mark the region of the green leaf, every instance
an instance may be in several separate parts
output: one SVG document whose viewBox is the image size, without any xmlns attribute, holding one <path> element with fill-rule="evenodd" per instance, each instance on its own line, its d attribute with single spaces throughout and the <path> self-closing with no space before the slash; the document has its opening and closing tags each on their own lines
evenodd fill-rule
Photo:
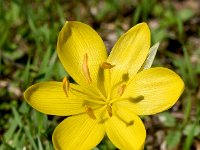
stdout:
<svg viewBox="0 0 200 150">
<path fill-rule="evenodd" d="M 19 114 L 14 106 L 10 107 L 12 108 L 12 111 L 14 115 L 14 120 L 15 118 L 16 122 L 21 129 L 23 127 L 20 114 Z"/>
<path fill-rule="evenodd" d="M 199 134 L 200 136 L 200 125 L 196 125 L 195 123 L 191 123 L 191 124 L 186 125 L 183 131 L 183 134 L 187 136 L 191 135 L 189 134 L 194 134 L 194 135 L 196 138 Z"/>
<path fill-rule="evenodd" d="M 19 112 L 23 114 L 28 114 L 28 113 L 30 109 L 30 107 L 24 100 L 19 108 Z"/>
<path fill-rule="evenodd" d="M 176 122 L 175 117 L 174 119 L 174 115 L 173 117 L 172 114 L 168 112 L 162 112 L 164 113 L 160 113 L 159 116 L 158 115 L 160 121 L 167 127 L 171 127 L 175 126 Z"/>
<path fill-rule="evenodd" d="M 14 135 L 12 144 L 14 147 L 18 147 L 17 144 L 18 146 L 18 141 L 22 140 L 20 139 L 20 135 L 22 130 L 20 128 Z"/>
<path fill-rule="evenodd" d="M 29 58 L 26 65 L 25 69 L 22 74 L 22 78 L 24 82 L 23 87 L 27 87 L 29 83 L 30 73 L 30 65 L 31 67 L 30 62 L 30 58 Z"/>
<path fill-rule="evenodd" d="M 174 148 L 180 143 L 181 137 L 181 133 L 178 129 L 177 131 L 170 131 L 167 136 L 166 139 L 167 146 L 169 149 L 173 149 Z"/>
<path fill-rule="evenodd" d="M 188 55 L 188 51 L 186 47 L 183 47 L 183 51 L 184 55 L 185 65 L 187 66 L 188 76 L 189 79 L 188 79 L 193 87 L 196 87 L 198 82 L 197 83 L 196 79 L 197 81 L 195 73 L 195 69 L 193 69 L 192 62 L 191 64 L 189 53 Z"/>
<path fill-rule="evenodd" d="M 195 134 L 196 124 L 192 124 L 194 125 L 191 125 L 189 134 L 188 135 L 184 143 L 183 150 L 190 150 L 191 145 L 192 147 L 193 140 L 195 136 Z"/>
<path fill-rule="evenodd" d="M 136 9 L 133 14 L 133 22 L 132 20 L 133 24 L 133 25 L 137 24 L 139 20 L 139 18 L 141 14 L 141 6 L 140 4 L 137 8 L 136 6 Z"/>
<path fill-rule="evenodd" d="M 187 101 L 185 101 L 184 112 L 184 124 L 185 124 L 189 121 L 190 117 L 189 119 L 191 110 L 192 102 L 192 97 L 190 96 L 192 96 L 190 91 L 188 90 L 186 91 L 187 95 L 187 96 L 185 100 Z"/>
<path fill-rule="evenodd" d="M 182 9 L 178 11 L 177 12 L 177 17 L 179 17 L 182 21 L 186 21 L 190 19 L 194 16 L 194 11 L 193 10 L 189 8 L 184 8 L 186 9 Z"/>
<path fill-rule="evenodd" d="M 152 36 L 153 42 L 163 41 L 163 40 L 169 36 L 166 29 L 164 28 L 158 28 L 154 30 L 152 30 Z"/>
<path fill-rule="evenodd" d="M 40 74 L 45 74 L 43 73 L 47 72 L 48 65 L 50 60 L 51 52 L 51 46 L 49 46 L 47 50 L 45 52 L 43 56 L 42 61 L 40 65 L 39 75 Z"/>
<path fill-rule="evenodd" d="M 37 146 L 35 142 L 32 134 L 31 133 L 30 128 L 26 127 L 25 126 L 24 130 L 27 137 L 33 149 L 34 150 L 38 150 Z"/>
<path fill-rule="evenodd" d="M 37 136 L 38 146 L 39 150 L 44 150 L 42 144 L 42 143 L 39 136 Z"/>
<path fill-rule="evenodd" d="M 13 136 L 15 132 L 15 130 L 16 130 L 18 125 L 17 124 L 16 120 L 15 119 L 11 119 L 11 123 L 12 122 L 9 128 L 4 135 L 4 138 L 7 143 Z M 9 122 L 10 122 L 10 121 L 9 120 Z"/>
<path fill-rule="evenodd" d="M 3 143 L 0 147 L 1 150 L 16 150 L 8 144 L 7 143 Z"/>
<path fill-rule="evenodd" d="M 37 111 L 34 111 L 33 114 L 34 125 L 37 127 L 38 133 L 44 133 L 45 129 L 47 126 L 47 120 L 48 122 L 47 117 L 48 116 Z"/>
</svg>

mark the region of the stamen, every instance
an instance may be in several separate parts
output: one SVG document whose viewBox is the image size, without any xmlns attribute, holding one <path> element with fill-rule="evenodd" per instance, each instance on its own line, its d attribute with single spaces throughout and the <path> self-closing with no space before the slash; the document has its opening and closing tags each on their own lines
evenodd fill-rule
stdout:
<svg viewBox="0 0 200 150">
<path fill-rule="evenodd" d="M 126 88 L 126 84 L 124 84 L 120 86 L 118 90 L 118 94 L 121 96 L 122 96 Z"/>
<path fill-rule="evenodd" d="M 111 118 L 112 116 L 112 107 L 109 105 L 107 105 L 107 109 L 106 107 L 108 113 Z"/>
<path fill-rule="evenodd" d="M 140 95 L 136 97 L 125 97 L 123 98 L 119 97 L 121 98 L 118 97 L 114 98 L 110 101 L 108 102 L 113 103 L 125 100 L 129 100 L 130 102 L 137 103 L 143 100 L 144 100 L 144 96 L 142 95 Z"/>
<path fill-rule="evenodd" d="M 84 56 L 82 68 L 83 70 L 83 72 L 85 76 L 88 81 L 88 83 L 91 83 L 92 81 L 89 70 L 88 65 L 88 57 L 87 52 Z"/>
<path fill-rule="evenodd" d="M 68 93 L 70 86 L 69 81 L 66 76 L 65 78 L 64 76 L 63 83 L 63 89 L 67 97 L 68 97 Z"/>
<path fill-rule="evenodd" d="M 96 116 L 95 116 L 93 111 L 92 108 L 91 108 L 87 105 L 85 103 L 84 107 L 85 105 L 85 110 L 88 115 L 90 118 L 95 120 L 96 118 Z"/>
<path fill-rule="evenodd" d="M 104 62 L 99 66 L 104 69 L 104 76 L 106 77 L 105 84 L 107 95 L 107 99 L 105 100 L 109 101 L 111 96 L 111 84 L 112 86 L 111 79 L 111 70 L 110 69 L 116 66 L 106 62 Z"/>
<path fill-rule="evenodd" d="M 101 65 L 102 68 L 105 69 L 110 69 L 116 66 L 109 63 L 105 62 L 104 61 Z"/>
</svg>

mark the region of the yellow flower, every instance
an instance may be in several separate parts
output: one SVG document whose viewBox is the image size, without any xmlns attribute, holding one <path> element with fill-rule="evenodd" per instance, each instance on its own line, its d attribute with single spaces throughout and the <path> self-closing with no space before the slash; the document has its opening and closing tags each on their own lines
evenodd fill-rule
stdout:
<svg viewBox="0 0 200 150">
<path fill-rule="evenodd" d="M 137 115 L 151 115 L 168 109 L 175 104 L 182 93 L 184 88 L 184 84 L 181 78 L 175 73 L 169 69 L 160 67 L 150 68 L 158 46 L 158 43 L 150 49 L 150 32 L 146 23 L 141 23 L 133 27 L 121 37 L 116 43 L 108 57 L 105 46 L 99 35 L 89 26 L 80 22 L 72 21 L 66 22 L 59 35 L 57 45 L 57 50 L 60 60 L 69 74 L 77 84 L 69 83 L 68 79 L 64 78 L 63 82 L 44 82 L 33 85 L 26 90 L 24 94 L 26 101 L 34 108 L 41 112 L 48 114 L 62 116 L 70 116 L 58 125 L 53 134 L 53 142 L 55 149 L 60 150 L 88 150 L 98 145 L 106 133 L 108 137 L 117 148 L 127 150 L 136 150 L 143 149 L 146 136 L 145 128 L 141 120 Z"/>
</svg>

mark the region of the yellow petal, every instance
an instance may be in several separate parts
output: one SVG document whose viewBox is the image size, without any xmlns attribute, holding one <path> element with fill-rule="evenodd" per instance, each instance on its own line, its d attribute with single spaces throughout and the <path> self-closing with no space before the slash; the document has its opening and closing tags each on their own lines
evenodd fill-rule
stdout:
<svg viewBox="0 0 200 150">
<path fill-rule="evenodd" d="M 90 76 L 92 81 L 92 82 L 96 83 L 98 78 L 99 66 L 100 64 L 106 60 L 107 56 L 107 54 L 105 46 L 102 40 L 95 30 L 94 30 L 89 26 L 80 22 L 74 21 L 68 21 L 70 22 L 66 22 L 64 26 L 60 32 L 57 43 L 57 50 L 59 58 L 66 70 L 75 81 L 79 84 L 87 84 L 88 82 L 88 77 L 90 80 Z"/>
<path fill-rule="evenodd" d="M 182 93 L 184 89 L 184 84 L 181 78 L 174 72 L 166 68 L 158 67 L 154 68 L 152 68 L 144 70 L 137 74 L 129 83 L 123 95 L 123 98 L 127 98 L 127 100 L 121 101 L 117 103 L 121 105 L 121 107 L 125 107 L 131 110 L 137 114 L 140 115 L 149 115 L 161 112 L 168 109 L 174 105 Z"/>
<path fill-rule="evenodd" d="M 141 23 L 133 27 L 127 32 L 123 35 L 122 35 L 113 48 L 110 55 L 109 56 L 107 61 L 115 66 L 112 70 L 112 77 L 113 83 L 116 83 L 122 80 L 123 76 L 127 76 L 125 75 L 129 74 L 129 76 L 136 74 L 141 67 L 145 60 L 149 51 L 150 45 L 150 32 L 148 27 L 146 23 Z"/>
<path fill-rule="evenodd" d="M 70 84 L 70 90 L 67 97 L 63 89 L 63 83 L 61 82 L 56 82 L 52 81 L 50 82 L 46 82 L 38 83 L 29 87 L 25 92 L 24 95 L 25 99 L 28 103 L 30 105 L 37 110 L 43 113 L 52 115 L 65 116 L 82 113 L 83 112 L 85 112 L 84 103 L 88 104 L 89 106 L 93 108 L 97 108 L 99 106 L 97 106 L 93 103 L 91 103 L 84 100 L 88 98 L 85 94 L 84 96 L 84 92 L 80 87 L 80 86 L 74 84 Z"/>
<path fill-rule="evenodd" d="M 81 114 L 83 115 L 71 116 L 69 117 L 59 124 L 54 131 L 53 136 L 53 142 L 55 149 L 60 150 L 89 150 L 93 148 L 100 143 L 100 142 L 103 138 L 105 134 L 105 130 L 103 125 L 102 124 L 98 124 L 97 121 L 90 118 L 85 114 Z"/>
<path fill-rule="evenodd" d="M 111 141 L 117 148 L 127 150 L 141 150 L 143 149 L 146 136 L 146 131 L 144 126 L 140 118 L 133 113 L 131 113 L 127 110 L 120 108 L 118 108 L 114 115 L 105 123 L 106 133 Z"/>
</svg>

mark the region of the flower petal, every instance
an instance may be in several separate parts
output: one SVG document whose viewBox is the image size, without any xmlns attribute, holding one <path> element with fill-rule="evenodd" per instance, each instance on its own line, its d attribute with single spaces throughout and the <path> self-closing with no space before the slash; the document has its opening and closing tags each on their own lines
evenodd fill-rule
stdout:
<svg viewBox="0 0 200 150">
<path fill-rule="evenodd" d="M 113 73 L 111 74 L 113 74 L 112 78 L 114 83 L 117 83 L 118 81 L 122 81 L 123 76 L 129 74 L 129 76 L 136 74 L 141 67 L 145 60 L 149 51 L 150 45 L 150 31 L 146 23 L 140 23 L 129 30 L 123 35 L 122 35 L 113 48 L 110 55 L 109 56 L 107 61 L 113 65 L 117 65 L 112 69 Z"/>
<path fill-rule="evenodd" d="M 68 21 L 70 22 L 66 22 L 64 26 L 60 32 L 58 39 L 57 46 L 58 55 L 60 60 L 64 66 L 66 70 L 75 81 L 79 84 L 85 84 L 88 82 L 83 70 L 83 66 L 84 58 L 87 54 L 87 65 L 89 69 L 90 76 L 93 82 L 96 83 L 98 79 L 99 65 L 106 60 L 107 56 L 107 54 L 105 46 L 100 36 L 89 26 L 80 22 L 74 21 Z M 87 68 L 84 69 L 87 71 Z"/>
<path fill-rule="evenodd" d="M 128 100 L 120 101 L 117 103 L 121 105 L 121 107 L 125 107 L 131 110 L 137 114 L 140 115 L 149 115 L 161 112 L 168 109 L 174 105 L 182 93 L 184 89 L 184 83 L 180 77 L 174 72 L 166 68 L 158 67 L 154 68 L 152 68 L 144 70 L 139 73 L 131 80 L 127 86 L 127 88 L 124 93 L 123 98 L 125 98 Z"/>
<path fill-rule="evenodd" d="M 65 94 L 63 90 L 63 83 L 61 82 L 56 82 L 52 81 L 50 82 L 46 82 L 38 83 L 29 87 L 25 92 L 24 95 L 25 99 L 28 103 L 30 105 L 37 110 L 43 113 L 48 114 L 62 116 L 66 116 L 80 113 L 85 112 L 84 103 L 85 103 L 84 99 L 87 99 L 87 96 L 83 94 L 84 92 L 80 87 L 80 86 L 74 84 L 70 84 L 70 89 L 68 97 Z M 86 102 L 91 106 L 89 107 L 95 108 L 99 107 L 97 106 L 93 103 Z"/>
<path fill-rule="evenodd" d="M 147 57 L 145 61 L 140 69 L 141 72 L 143 69 L 149 69 L 152 65 L 156 54 L 159 46 L 160 44 L 158 41 L 157 43 L 153 45 L 150 49 Z"/>
<path fill-rule="evenodd" d="M 111 141 L 116 147 L 120 149 L 133 150 L 141 150 L 143 149 L 146 136 L 146 131 L 144 126 L 140 118 L 133 113 L 131 113 L 127 110 L 121 108 L 117 110 L 116 115 L 113 115 L 105 124 L 106 132 L 108 136 Z"/>
<path fill-rule="evenodd" d="M 59 124 L 54 131 L 53 136 L 53 142 L 55 149 L 62 150 L 60 149 L 75 150 L 88 150 L 94 148 L 103 138 L 105 134 L 105 130 L 103 124 L 102 124 L 97 123 L 97 121 L 90 118 L 85 114 L 81 114 L 83 115 L 71 116 L 69 117 Z"/>
</svg>

